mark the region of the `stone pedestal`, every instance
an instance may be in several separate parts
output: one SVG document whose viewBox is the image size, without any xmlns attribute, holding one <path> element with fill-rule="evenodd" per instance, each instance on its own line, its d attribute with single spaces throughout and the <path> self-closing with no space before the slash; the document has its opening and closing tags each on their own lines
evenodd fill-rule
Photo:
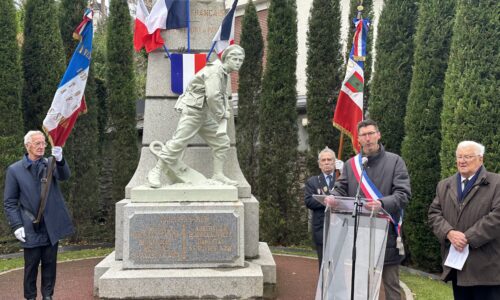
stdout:
<svg viewBox="0 0 500 300">
<path fill-rule="evenodd" d="M 232 202 L 195 202 L 173 203 L 131 203 L 124 207 L 124 245 L 123 268 L 128 269 L 155 268 L 195 268 L 218 267 L 243 267 L 244 260 L 243 204 L 239 201 Z"/>
<path fill-rule="evenodd" d="M 125 190 L 125 199 L 115 204 L 115 251 L 98 264 L 94 271 L 94 294 L 102 299 L 252 299 L 264 297 L 264 285 L 274 286 L 276 282 L 276 266 L 267 244 L 259 242 L 259 202 L 251 193 L 251 188 L 242 173 L 237 158 L 234 119 L 228 121 L 230 144 L 224 171 L 229 178 L 238 182 L 238 187 L 219 185 L 209 181 L 204 185 L 174 184 L 167 178 L 162 178 L 163 187 L 154 190 L 147 186 L 147 173 L 156 164 L 156 157 L 149 151 L 149 144 L 156 140 L 164 142 L 171 138 L 180 117 L 173 108 L 178 97 L 170 89 L 170 61 L 159 48 L 158 50 L 149 54 L 147 77 L 143 135 L 141 155 L 136 171 Z M 208 52 L 211 42 L 225 14 L 223 1 L 191 0 L 191 52 Z M 208 178 L 212 177 L 212 151 L 200 137 L 196 136 L 189 143 L 183 155 L 184 162 Z M 171 53 L 187 48 L 187 29 L 161 32 Z"/>
</svg>

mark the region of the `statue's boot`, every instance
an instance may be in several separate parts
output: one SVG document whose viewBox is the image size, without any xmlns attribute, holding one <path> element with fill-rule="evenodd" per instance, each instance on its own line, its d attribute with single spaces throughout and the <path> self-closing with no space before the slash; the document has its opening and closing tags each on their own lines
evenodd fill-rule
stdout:
<svg viewBox="0 0 500 300">
<path fill-rule="evenodd" d="M 225 163 L 223 159 L 214 158 L 213 176 L 212 179 L 227 185 L 231 185 L 236 186 L 238 185 L 238 182 L 230 179 L 224 175 L 223 170 L 224 163 Z"/>
<path fill-rule="evenodd" d="M 161 178 L 161 174 L 166 167 L 167 167 L 164 161 L 160 159 L 156 163 L 155 167 L 148 172 L 147 178 L 149 185 L 153 188 L 157 188 L 161 187 L 161 183 L 160 178 Z"/>
</svg>

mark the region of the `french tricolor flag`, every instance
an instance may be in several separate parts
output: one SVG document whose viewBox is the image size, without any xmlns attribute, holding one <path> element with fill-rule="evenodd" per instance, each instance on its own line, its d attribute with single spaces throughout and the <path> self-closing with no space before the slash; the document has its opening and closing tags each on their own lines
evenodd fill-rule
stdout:
<svg viewBox="0 0 500 300">
<path fill-rule="evenodd" d="M 171 68 L 171 88 L 173 93 L 182 94 L 185 90 L 187 86 L 197 72 L 204 68 L 206 64 L 206 53 L 194 54 L 187 54 L 173 53 L 170 54 Z"/>
<path fill-rule="evenodd" d="M 148 30 L 148 26 L 147 24 L 149 16 L 149 13 L 145 5 L 143 0 L 138 0 L 136 7 L 136 13 L 134 33 L 134 38 L 133 42 L 135 51 L 138 52 L 144 47 L 148 53 L 164 45 L 164 41 L 162 38 L 160 33 L 160 29 L 156 30 L 150 34 Z"/>
<path fill-rule="evenodd" d="M 170 29 L 176 29 L 183 28 L 188 26 L 188 2 L 179 0 L 157 0 L 149 14 L 143 0 L 137 0 L 134 36 L 134 48 L 138 53 L 144 46 L 148 53 L 164 45 L 164 41 L 160 34 L 161 30 Z"/>
<path fill-rule="evenodd" d="M 239 0 L 234 0 L 231 8 L 223 19 L 222 23 L 213 39 L 213 46 L 216 52 L 219 57 L 221 56 L 223 51 L 230 45 L 234 44 L 234 26 L 235 13 L 238 1 Z"/>
<path fill-rule="evenodd" d="M 50 142 L 54 146 L 63 146 L 71 131 L 79 115 L 86 112 L 87 107 L 85 102 L 84 93 L 89 73 L 89 69 L 92 49 L 93 29 L 92 19 L 88 17 L 93 14 L 87 11 L 82 22 L 77 29 L 77 34 L 81 35 L 81 41 L 77 46 L 53 99 L 51 106 L 43 123 L 43 129 L 48 134 Z"/>
</svg>

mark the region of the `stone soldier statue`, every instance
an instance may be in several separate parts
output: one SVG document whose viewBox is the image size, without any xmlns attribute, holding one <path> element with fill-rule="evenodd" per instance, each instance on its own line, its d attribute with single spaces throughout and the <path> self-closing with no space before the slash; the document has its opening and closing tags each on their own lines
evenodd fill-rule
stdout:
<svg viewBox="0 0 500 300">
<path fill-rule="evenodd" d="M 231 109 L 229 103 L 227 88 L 229 81 L 229 74 L 240 69 L 245 56 L 244 49 L 237 45 L 230 45 L 222 54 L 222 62 L 218 60 L 208 64 L 196 74 L 184 92 L 178 99 L 174 109 L 182 113 L 172 139 L 163 144 L 156 141 L 151 143 L 150 150 L 159 158 L 154 168 L 148 172 L 148 181 L 150 186 L 156 188 L 161 186 L 160 177 L 162 171 L 177 182 L 196 183 L 201 182 L 206 178 L 182 162 L 181 157 L 190 139 L 199 134 L 212 149 L 213 157 L 213 180 L 230 185 L 237 185 L 237 182 L 226 177 L 223 172 L 223 168 L 230 145 L 230 141 L 227 132 L 227 122 L 230 116 Z M 157 146 L 162 146 L 160 151 L 155 150 Z"/>
</svg>

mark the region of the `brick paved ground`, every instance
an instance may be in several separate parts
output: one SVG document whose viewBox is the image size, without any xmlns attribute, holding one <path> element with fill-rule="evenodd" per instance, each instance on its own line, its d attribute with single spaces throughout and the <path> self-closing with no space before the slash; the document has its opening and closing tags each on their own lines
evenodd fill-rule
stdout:
<svg viewBox="0 0 500 300">
<path fill-rule="evenodd" d="M 318 277 L 318 269 L 317 260 L 300 257 L 274 255 L 277 266 L 277 289 L 275 293 L 278 300 L 310 300 L 314 299 L 316 285 Z M 101 258 L 64 262 L 58 264 L 56 288 L 54 296 L 54 300 L 95 300 L 92 294 L 93 286 L 93 270 L 95 265 L 103 259 Z M 15 270 L 0 274 L 0 300 L 12 300 L 23 299 L 22 286 L 23 270 Z"/>
<path fill-rule="evenodd" d="M 284 256 L 275 256 L 275 260 L 277 264 L 277 278 L 278 282 L 277 291 L 277 299 L 284 300 L 308 300 L 314 298 L 315 287 L 317 280 L 317 264 L 316 260 L 304 258 Z M 54 295 L 54 300 L 93 300 L 92 292 L 93 286 L 93 271 L 94 267 L 102 258 L 58 263 L 56 289 Z M 14 270 L 0 275 L 0 300 L 12 300 L 23 299 L 22 286 L 22 280 L 23 274 L 22 270 Z"/>
</svg>

